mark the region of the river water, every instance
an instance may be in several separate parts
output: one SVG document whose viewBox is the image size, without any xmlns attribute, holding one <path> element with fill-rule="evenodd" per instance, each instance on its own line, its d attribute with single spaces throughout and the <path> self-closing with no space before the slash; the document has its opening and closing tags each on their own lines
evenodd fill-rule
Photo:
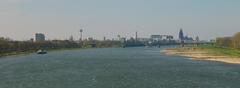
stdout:
<svg viewBox="0 0 240 88">
<path fill-rule="evenodd" d="M 167 56 L 160 53 L 162 49 L 156 48 L 146 48 L 140 47 L 138 48 L 109 48 L 95 49 L 73 50 L 69 50 L 49 52 L 48 54 L 44 55 L 39 55 L 35 54 L 15 56 L 3 57 L 0 60 L 0 88 L 240 88 L 240 65 L 228 64 L 219 62 L 205 61 L 194 61 L 184 57 L 171 56 Z"/>
</svg>

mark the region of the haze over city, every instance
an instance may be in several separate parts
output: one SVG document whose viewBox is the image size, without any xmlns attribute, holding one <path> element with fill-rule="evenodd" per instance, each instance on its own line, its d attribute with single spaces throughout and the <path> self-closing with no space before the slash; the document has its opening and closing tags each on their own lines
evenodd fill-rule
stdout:
<svg viewBox="0 0 240 88">
<path fill-rule="evenodd" d="M 47 39 L 66 39 L 73 35 L 75 39 L 79 38 L 79 31 L 82 27 L 84 31 L 84 37 L 91 37 L 102 40 L 105 35 L 108 39 L 115 38 L 119 35 L 129 37 L 134 37 L 136 31 L 139 31 L 139 37 L 148 37 L 152 34 L 171 34 L 176 38 L 181 27 L 187 35 L 194 37 L 198 36 L 202 39 L 208 40 L 213 39 L 219 36 L 230 36 L 239 31 L 240 27 L 240 0 L 0 0 L 0 33 L 1 37 L 8 37 L 17 40 L 27 40 L 34 37 L 34 33 L 44 33 L 47 37 Z"/>
</svg>

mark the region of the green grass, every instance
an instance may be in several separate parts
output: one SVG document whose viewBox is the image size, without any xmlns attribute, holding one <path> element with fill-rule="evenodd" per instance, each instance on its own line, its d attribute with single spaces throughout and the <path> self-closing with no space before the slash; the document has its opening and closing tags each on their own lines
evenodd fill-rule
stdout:
<svg viewBox="0 0 240 88">
<path fill-rule="evenodd" d="M 209 53 L 217 55 L 224 55 L 234 57 L 240 57 L 240 50 L 239 49 L 227 48 L 220 47 L 208 45 L 203 45 L 199 46 L 199 48 L 206 49 Z"/>
</svg>

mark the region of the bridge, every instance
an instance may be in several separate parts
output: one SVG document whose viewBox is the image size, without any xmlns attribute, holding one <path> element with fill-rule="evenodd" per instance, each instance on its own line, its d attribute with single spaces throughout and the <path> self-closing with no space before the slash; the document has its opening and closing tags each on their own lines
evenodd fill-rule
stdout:
<svg viewBox="0 0 240 88">
<path fill-rule="evenodd" d="M 144 42 L 146 43 L 140 42 L 138 43 L 130 43 L 132 44 L 126 43 L 122 43 L 122 47 L 135 47 L 144 46 L 155 47 L 159 47 L 169 45 L 182 45 L 182 44 L 183 43 L 175 42 L 160 42 L 150 43 Z M 183 44 L 185 46 L 195 46 L 208 44 L 212 45 L 216 44 L 213 42 L 187 42 Z"/>
</svg>

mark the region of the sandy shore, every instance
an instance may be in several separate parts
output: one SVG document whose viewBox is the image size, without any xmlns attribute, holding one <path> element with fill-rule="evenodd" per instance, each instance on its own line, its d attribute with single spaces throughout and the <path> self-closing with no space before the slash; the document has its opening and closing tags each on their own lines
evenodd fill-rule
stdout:
<svg viewBox="0 0 240 88">
<path fill-rule="evenodd" d="M 235 64 L 240 64 L 240 58 L 227 56 L 219 55 L 213 55 L 209 53 L 205 50 L 195 49 L 184 49 L 179 48 L 175 49 L 169 49 L 163 50 L 163 54 L 164 53 L 167 55 L 173 55 L 180 56 L 189 57 L 190 59 L 197 60 L 203 60 L 216 61 L 228 63 Z"/>
</svg>

